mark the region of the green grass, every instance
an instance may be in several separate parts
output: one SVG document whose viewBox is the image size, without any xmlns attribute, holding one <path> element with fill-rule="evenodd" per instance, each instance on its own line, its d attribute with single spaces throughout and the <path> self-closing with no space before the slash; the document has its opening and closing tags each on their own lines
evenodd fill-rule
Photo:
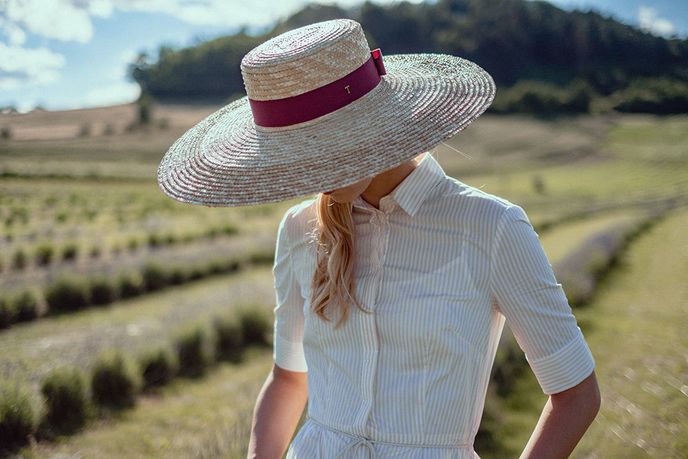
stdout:
<svg viewBox="0 0 688 459">
<path fill-rule="evenodd" d="M 466 159 L 442 146 L 441 157 L 446 159 L 447 171 L 466 183 L 523 205 L 537 221 L 544 220 L 540 213 L 557 214 L 588 208 L 593 204 L 612 203 L 621 204 L 644 200 L 658 199 L 679 194 L 688 196 L 688 116 L 666 117 L 628 116 L 600 122 L 606 128 L 587 126 L 596 118 L 574 118 L 566 121 L 532 122 L 521 120 L 520 126 L 523 133 L 518 132 L 518 119 L 508 119 L 499 124 L 489 121 L 483 132 L 461 133 L 453 143 L 459 143 L 462 136 L 470 136 L 462 149 L 471 155 L 472 149 L 478 151 L 473 160 Z M 544 194 L 537 194 L 534 185 L 534 176 L 540 176 L 544 182 Z M 478 141 L 489 146 L 494 150 L 481 151 Z M 550 157 L 561 153 L 559 160 L 545 160 L 549 152 Z M 526 145 L 508 143 L 518 139 Z M 505 145 L 513 148 L 507 152 Z"/>
<path fill-rule="evenodd" d="M 626 267 L 609 279 L 593 303 L 578 313 L 581 319 L 594 323 L 594 327 L 588 334 L 589 345 L 597 361 L 597 373 L 603 400 L 601 412 L 575 451 L 574 457 L 585 457 L 604 443 L 606 457 L 623 458 L 643 457 L 684 458 L 688 455 L 688 335 L 683 326 L 688 316 L 688 285 L 685 281 L 688 268 L 688 210 L 682 210 L 662 221 L 632 247 L 625 261 Z"/>
<path fill-rule="evenodd" d="M 484 191 L 495 194 L 520 203 L 547 201 L 551 203 L 558 201 L 561 205 L 580 207 L 604 201 L 621 203 L 647 199 L 667 197 L 679 193 L 688 194 L 688 165 L 677 166 L 672 163 L 662 163 L 651 166 L 629 160 L 609 159 L 596 162 L 587 162 L 562 166 L 542 167 L 526 171 L 506 171 L 499 173 L 466 178 L 465 182 Z M 544 180 L 547 192 L 547 196 L 539 197 L 534 193 L 532 183 L 534 174 L 539 174 Z"/>
<path fill-rule="evenodd" d="M 609 458 L 661 457 L 666 458 L 682 458 L 688 454 L 688 364 L 685 357 L 688 350 L 688 336 L 681 325 L 688 313 L 688 290 L 684 275 L 688 270 L 688 211 L 679 209 L 632 244 L 618 268 L 603 282 L 591 305 L 574 311 L 596 361 L 596 372 L 603 400 L 600 412 L 571 457 L 596 457 L 603 452 Z M 517 456 L 528 441 L 547 398 L 541 391 L 532 372 L 527 370 L 517 382 L 516 389 L 505 402 L 503 427 L 496 435 L 510 455 Z"/>
<path fill-rule="evenodd" d="M 688 161 L 688 116 L 659 117 L 647 115 L 630 118 L 625 122 L 612 128 L 606 140 L 603 144 L 604 149 L 621 158 L 646 162 L 651 164 L 659 161 L 672 162 L 684 167 Z"/>
</svg>

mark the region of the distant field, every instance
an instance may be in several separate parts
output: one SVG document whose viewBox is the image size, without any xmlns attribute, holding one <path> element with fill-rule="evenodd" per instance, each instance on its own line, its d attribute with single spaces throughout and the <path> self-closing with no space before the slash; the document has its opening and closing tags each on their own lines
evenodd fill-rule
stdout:
<svg viewBox="0 0 688 459">
<path fill-rule="evenodd" d="M 598 363 L 598 378 L 606 396 L 603 410 L 577 451 L 580 457 L 684 457 L 688 406 L 685 359 L 688 343 L 681 338 L 686 299 L 683 277 L 686 271 L 685 209 L 688 205 L 688 116 L 584 116 L 547 120 L 516 116 L 485 115 L 464 131 L 433 150 L 448 175 L 523 206 L 536 228 L 552 264 L 566 258 L 591 236 L 665 205 L 676 209 L 671 217 L 627 248 L 628 261 L 614 267 L 590 306 L 576 312 Z M 154 110 L 153 123 L 146 129 L 126 130 L 137 113 L 133 104 L 106 108 L 0 116 L 0 126 L 10 126 L 12 139 L 0 141 L 0 296 L 27 288 L 37 291 L 63 273 L 110 275 L 120 269 L 138 267 L 149 260 L 187 264 L 246 251 L 273 251 L 277 224 L 286 208 L 307 197 L 274 204 L 233 208 L 213 208 L 179 203 L 162 194 L 155 180 L 156 167 L 167 149 L 187 128 L 220 107 L 159 106 Z M 94 349 L 119 348 L 133 355 L 151 343 L 165 343 L 179 325 L 252 302 L 265 309 L 273 308 L 275 289 L 267 266 L 166 288 L 162 291 L 56 317 L 43 317 L 0 329 L 0 376 L 32 385 L 36 394 L 41 377 L 57 363 L 89 367 Z M 27 457 L 57 457 L 88 452 L 89 457 L 169 457 L 174 448 L 184 457 L 242 457 L 252 405 L 269 367 L 269 354 L 255 354 L 255 361 L 220 368 L 205 381 L 177 382 L 161 398 L 147 401 L 120 421 L 97 424 L 57 445 L 45 444 L 27 452 Z M 515 380 L 516 391 L 497 403 L 502 417 L 490 424 L 495 441 L 479 450 L 482 458 L 512 457 L 525 443 L 545 400 L 530 372 Z M 672 447 L 668 455 L 660 455 L 659 442 Z M 609 454 L 601 452 L 601 444 L 609 445 Z M 88 123 L 88 135 L 78 135 Z"/>
</svg>

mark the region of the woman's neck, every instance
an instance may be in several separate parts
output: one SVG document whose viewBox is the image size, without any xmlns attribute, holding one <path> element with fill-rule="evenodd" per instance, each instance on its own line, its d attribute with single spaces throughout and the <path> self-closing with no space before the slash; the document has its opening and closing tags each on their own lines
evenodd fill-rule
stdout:
<svg viewBox="0 0 688 459">
<path fill-rule="evenodd" d="M 417 156 L 393 168 L 382 172 L 374 177 L 367 188 L 361 193 L 361 197 L 372 206 L 379 209 L 379 203 L 382 198 L 392 192 L 418 165 L 426 153 L 425 151 Z"/>
</svg>

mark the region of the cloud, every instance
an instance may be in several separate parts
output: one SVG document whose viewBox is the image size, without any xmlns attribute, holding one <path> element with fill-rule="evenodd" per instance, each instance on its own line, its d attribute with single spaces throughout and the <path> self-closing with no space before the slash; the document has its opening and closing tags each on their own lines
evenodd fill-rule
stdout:
<svg viewBox="0 0 688 459">
<path fill-rule="evenodd" d="M 658 17 L 657 12 L 654 8 L 641 6 L 639 7 L 638 18 L 640 28 L 657 35 L 668 36 L 675 34 L 676 29 L 672 22 L 666 19 Z"/>
<path fill-rule="evenodd" d="M 0 89 L 7 90 L 15 89 L 25 85 L 43 85 L 55 80 L 59 77 L 59 71 L 65 64 L 65 57 L 44 47 L 31 49 L 13 45 L 7 45 L 0 42 Z"/>
<path fill-rule="evenodd" d="M 137 99 L 140 94 L 140 87 L 136 83 L 118 82 L 106 83 L 100 87 L 87 91 L 82 98 L 73 98 L 70 102 L 72 108 L 99 107 L 131 102 Z"/>
<path fill-rule="evenodd" d="M 4 25 L 9 24 L 15 31 L 18 27 L 23 31 L 47 38 L 65 41 L 72 41 L 87 43 L 93 36 L 93 27 L 90 16 L 107 17 L 112 14 L 113 6 L 110 0 L 6 0 L 0 4 L 0 19 Z"/>
<path fill-rule="evenodd" d="M 259 26 L 266 25 L 301 8 L 306 4 L 306 0 L 283 0 L 279 1 L 271 0 L 238 1 L 216 0 L 151 0 L 147 1 L 133 0 L 112 0 L 116 8 L 126 11 L 134 11 L 163 13 L 177 18 L 182 21 L 196 25 L 221 26 L 238 26 L 243 24 L 251 26 Z M 364 0 L 344 0 L 336 3 L 343 4 L 359 3 Z"/>
<path fill-rule="evenodd" d="M 307 4 L 309 0 L 255 0 L 251 1 L 233 0 L 0 0 L 0 24 L 5 35 L 18 34 L 18 29 L 48 38 L 66 41 L 88 42 L 93 34 L 92 17 L 110 17 L 115 10 L 166 14 L 182 21 L 196 25 L 221 26 L 238 26 L 244 24 L 251 26 L 262 26 L 293 13 Z M 363 2 L 365 0 L 336 0 L 335 3 L 342 7 L 349 7 Z M 395 3 L 399 0 L 378 0 L 377 3 Z M 422 0 L 411 0 L 416 3 Z"/>
</svg>

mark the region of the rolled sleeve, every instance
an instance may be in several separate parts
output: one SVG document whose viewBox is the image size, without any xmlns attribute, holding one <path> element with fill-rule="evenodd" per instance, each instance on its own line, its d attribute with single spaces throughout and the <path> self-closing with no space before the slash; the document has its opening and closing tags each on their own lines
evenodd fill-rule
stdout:
<svg viewBox="0 0 688 459">
<path fill-rule="evenodd" d="M 523 209 L 517 205 L 510 205 L 503 213 L 496 229 L 491 258 L 492 267 L 490 276 L 492 293 L 497 307 L 504 316 L 507 324 L 513 333 L 544 393 L 550 395 L 573 387 L 589 376 L 595 367 L 595 361 L 569 304 L 561 284 L 557 280 L 537 234 Z"/>
<path fill-rule="evenodd" d="M 307 366 L 303 346 L 304 320 L 303 310 L 304 300 L 301 295 L 299 286 L 293 272 L 290 241 L 287 226 L 290 216 L 290 210 L 286 212 L 279 225 L 278 230 L 274 262 L 272 270 L 276 294 L 276 305 L 274 309 L 274 321 L 273 360 L 279 367 L 293 371 L 307 372 Z"/>
</svg>

